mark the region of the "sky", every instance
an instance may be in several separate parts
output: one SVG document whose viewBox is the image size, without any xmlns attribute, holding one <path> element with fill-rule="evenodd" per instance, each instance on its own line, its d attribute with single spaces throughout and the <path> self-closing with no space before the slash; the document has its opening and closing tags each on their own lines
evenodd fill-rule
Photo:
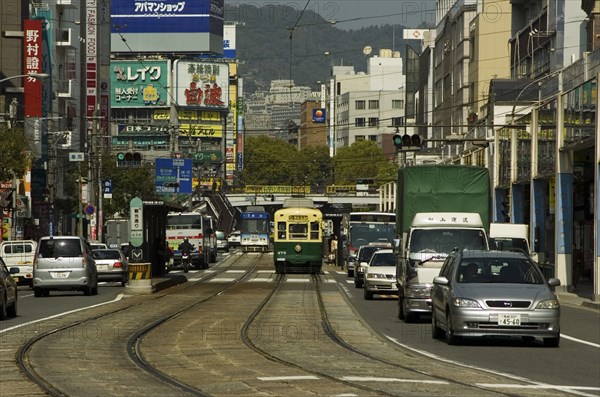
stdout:
<svg viewBox="0 0 600 397">
<path fill-rule="evenodd" d="M 435 0 L 429 0 L 252 0 L 225 0 L 226 5 L 239 7 L 246 4 L 258 7 L 271 4 L 276 5 L 287 5 L 301 12 L 308 2 L 307 8 L 318 13 L 325 19 L 337 21 L 336 28 L 347 30 L 375 25 L 398 24 L 410 27 L 415 27 L 424 22 L 434 27 L 435 19 Z"/>
</svg>

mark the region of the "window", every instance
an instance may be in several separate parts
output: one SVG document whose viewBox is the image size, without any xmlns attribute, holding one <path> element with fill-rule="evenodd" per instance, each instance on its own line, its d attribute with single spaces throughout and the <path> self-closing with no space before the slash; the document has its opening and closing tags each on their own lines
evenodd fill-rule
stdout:
<svg viewBox="0 0 600 397">
<path fill-rule="evenodd" d="M 394 117 L 391 119 L 392 125 L 393 126 L 400 126 L 404 125 L 403 117 Z"/>
<path fill-rule="evenodd" d="M 365 136 L 363 135 L 358 135 L 355 137 L 355 141 L 363 141 L 365 140 Z"/>
<path fill-rule="evenodd" d="M 392 108 L 395 109 L 403 109 L 404 107 L 404 100 L 392 100 Z"/>
<path fill-rule="evenodd" d="M 366 122 L 365 118 L 355 118 L 355 126 L 358 127 L 365 127 L 366 123 Z"/>
<path fill-rule="evenodd" d="M 364 110 L 365 108 L 365 100 L 356 100 L 355 103 L 355 109 L 360 110 Z"/>
<path fill-rule="evenodd" d="M 377 142 L 378 140 L 378 136 L 376 135 L 369 135 L 369 140 L 373 142 Z"/>
<path fill-rule="evenodd" d="M 369 127 L 378 127 L 379 125 L 379 118 L 375 117 L 371 117 L 368 119 L 368 123 Z"/>
<path fill-rule="evenodd" d="M 379 100 L 369 100 L 369 109 L 379 109 Z"/>
</svg>

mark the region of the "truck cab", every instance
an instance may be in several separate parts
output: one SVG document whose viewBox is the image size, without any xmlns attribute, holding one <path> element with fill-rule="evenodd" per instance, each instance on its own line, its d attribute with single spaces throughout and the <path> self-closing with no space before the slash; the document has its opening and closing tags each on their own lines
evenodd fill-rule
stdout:
<svg viewBox="0 0 600 397">
<path fill-rule="evenodd" d="M 454 249 L 468 249 L 489 250 L 489 245 L 487 235 L 479 213 L 462 213 L 440 212 L 438 213 L 417 213 L 407 233 L 405 233 L 399 247 L 396 274 L 396 280 L 398 287 L 399 318 L 409 322 L 422 313 L 431 313 L 431 289 L 433 285 L 433 279 L 438 275 L 445 259 Z"/>
</svg>

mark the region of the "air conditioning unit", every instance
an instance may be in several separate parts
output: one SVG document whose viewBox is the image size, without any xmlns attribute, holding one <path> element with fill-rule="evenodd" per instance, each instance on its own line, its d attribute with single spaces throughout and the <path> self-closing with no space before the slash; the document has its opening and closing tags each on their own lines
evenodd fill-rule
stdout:
<svg viewBox="0 0 600 397">
<path fill-rule="evenodd" d="M 62 28 L 64 29 L 59 29 L 58 34 L 57 41 L 55 42 L 56 46 L 63 46 L 61 47 L 69 46 L 73 46 L 72 41 L 72 32 L 71 28 Z"/>
</svg>

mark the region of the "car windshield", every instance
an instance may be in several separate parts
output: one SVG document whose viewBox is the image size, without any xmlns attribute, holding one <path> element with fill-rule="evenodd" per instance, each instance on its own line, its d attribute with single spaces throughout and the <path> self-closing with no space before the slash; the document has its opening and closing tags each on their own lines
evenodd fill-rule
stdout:
<svg viewBox="0 0 600 397">
<path fill-rule="evenodd" d="M 488 248 L 485 234 L 481 230 L 473 229 L 446 228 L 444 229 L 416 229 L 412 232 L 410 242 L 410 253 L 438 253 L 449 254 L 456 247 L 458 247 L 475 250 L 487 250 Z"/>
<path fill-rule="evenodd" d="M 370 267 L 379 266 L 395 266 L 396 264 L 396 258 L 394 254 L 392 253 L 378 253 L 373 255 L 369 264 Z"/>
<path fill-rule="evenodd" d="M 542 274 L 533 262 L 524 258 L 497 258 L 465 258 L 459 265 L 456 272 L 456 281 L 460 283 L 502 283 L 525 284 L 541 284 L 545 282 Z"/>
<path fill-rule="evenodd" d="M 382 249 L 380 247 L 368 246 L 365 246 L 361 247 L 357 258 L 359 262 L 369 262 L 374 253 L 380 249 Z"/>
<path fill-rule="evenodd" d="M 216 238 L 219 239 L 224 239 L 225 237 L 225 236 L 224 232 L 220 231 L 216 231 Z"/>
</svg>

